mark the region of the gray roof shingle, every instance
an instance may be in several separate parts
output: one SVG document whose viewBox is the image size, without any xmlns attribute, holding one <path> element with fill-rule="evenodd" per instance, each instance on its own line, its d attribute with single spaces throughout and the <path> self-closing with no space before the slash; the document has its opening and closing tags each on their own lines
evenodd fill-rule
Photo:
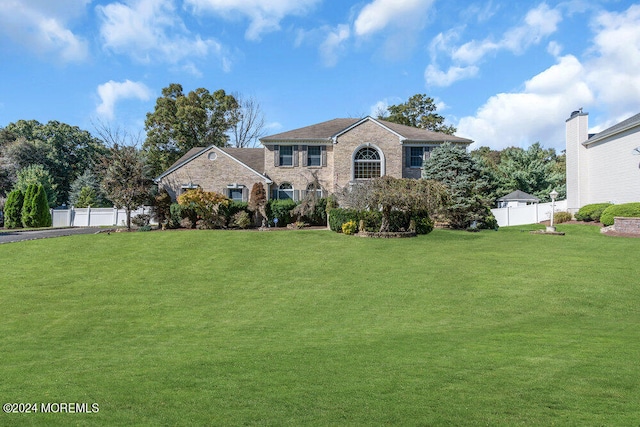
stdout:
<svg viewBox="0 0 640 427">
<path fill-rule="evenodd" d="M 606 138 L 619 132 L 632 127 L 640 125 L 640 113 L 639 113 L 621 122 L 598 133 L 592 136 L 583 143 L 586 145 L 593 143 Z"/>
<path fill-rule="evenodd" d="M 272 143 L 290 141 L 290 142 L 316 140 L 324 140 L 329 141 L 342 132 L 360 122 L 369 119 L 374 121 L 386 127 L 399 135 L 404 139 L 414 142 L 441 142 L 448 141 L 453 143 L 466 144 L 474 142 L 468 139 L 446 134 L 399 124 L 390 122 L 384 120 L 367 117 L 368 118 L 339 118 L 277 134 L 268 136 L 261 139 L 263 143 Z"/>
</svg>

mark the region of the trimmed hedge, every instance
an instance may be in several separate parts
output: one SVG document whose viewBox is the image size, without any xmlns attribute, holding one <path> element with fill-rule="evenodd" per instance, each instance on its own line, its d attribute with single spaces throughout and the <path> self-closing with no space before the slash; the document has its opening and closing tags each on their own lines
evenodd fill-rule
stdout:
<svg viewBox="0 0 640 427">
<path fill-rule="evenodd" d="M 329 210 L 329 223 L 330 229 L 338 233 L 342 232 L 342 225 L 350 221 L 354 221 L 359 225 L 362 220 L 364 224 L 364 230 L 359 231 L 375 232 L 379 231 L 382 221 L 382 214 L 378 211 L 361 211 L 353 209 L 336 208 Z M 415 223 L 417 234 L 427 234 L 433 230 L 433 222 L 426 212 L 421 212 L 409 213 L 397 211 L 392 211 L 390 217 L 390 230 L 395 232 L 409 230 L 412 219 Z"/>
<path fill-rule="evenodd" d="M 277 227 L 286 227 L 286 225 L 292 223 L 293 219 L 291 215 L 291 211 L 296 207 L 296 202 L 290 199 L 282 200 L 272 199 L 267 203 L 266 210 L 267 216 L 269 223 L 275 225 L 273 220 L 278 217 Z"/>
<path fill-rule="evenodd" d="M 602 214 L 604 210 L 613 205 L 610 203 L 598 203 L 596 204 L 589 204 L 581 207 L 575 215 L 575 219 L 578 221 L 583 221 L 588 222 L 592 221 L 599 222 Z"/>
<path fill-rule="evenodd" d="M 599 221 L 606 226 L 614 225 L 614 217 L 640 217 L 640 203 L 636 202 L 623 204 L 613 205 L 608 207 L 603 211 Z"/>
</svg>

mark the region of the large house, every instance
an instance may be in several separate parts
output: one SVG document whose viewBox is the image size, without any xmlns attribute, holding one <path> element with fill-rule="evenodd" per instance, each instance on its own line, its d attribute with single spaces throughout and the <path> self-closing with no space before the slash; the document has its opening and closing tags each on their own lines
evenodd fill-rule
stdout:
<svg viewBox="0 0 640 427">
<path fill-rule="evenodd" d="M 615 203 L 640 202 L 640 114 L 635 115 L 597 134 L 588 135 L 588 114 L 580 110 L 573 112 L 566 122 L 566 168 L 567 190 L 567 209 L 571 212 L 575 212 L 581 207 L 588 204 L 606 202 Z"/>
<path fill-rule="evenodd" d="M 321 195 L 333 193 L 356 181 L 388 175 L 399 178 L 420 178 L 423 161 L 435 147 L 446 142 L 467 147 L 473 141 L 452 135 L 401 125 L 370 117 L 335 119 L 294 130 L 265 137 L 260 140 L 264 148 L 222 148 L 215 146 L 193 148 L 156 179 L 159 186 L 164 187 L 174 199 L 183 192 L 196 187 L 223 194 L 234 200 L 247 201 L 253 185 L 258 182 L 264 184 L 270 198 L 299 200 L 304 197 L 307 191 L 316 191 Z M 320 188 L 315 187 L 314 182 L 320 183 Z"/>
</svg>

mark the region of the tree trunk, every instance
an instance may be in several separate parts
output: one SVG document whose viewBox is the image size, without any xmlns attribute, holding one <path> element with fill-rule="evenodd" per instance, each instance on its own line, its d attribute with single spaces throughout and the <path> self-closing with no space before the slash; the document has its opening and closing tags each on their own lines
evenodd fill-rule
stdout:
<svg viewBox="0 0 640 427">
<path fill-rule="evenodd" d="M 390 217 L 391 207 L 389 206 L 383 206 L 382 211 L 382 219 L 381 223 L 380 232 L 389 232 L 390 230 Z"/>
</svg>

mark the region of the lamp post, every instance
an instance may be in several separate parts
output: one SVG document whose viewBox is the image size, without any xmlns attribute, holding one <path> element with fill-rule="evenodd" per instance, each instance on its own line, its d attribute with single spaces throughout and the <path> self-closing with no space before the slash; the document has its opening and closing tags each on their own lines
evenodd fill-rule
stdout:
<svg viewBox="0 0 640 427">
<path fill-rule="evenodd" d="M 550 226 L 545 230 L 548 232 L 554 232 L 557 230 L 554 226 L 554 222 L 555 204 L 555 199 L 557 198 L 558 194 L 554 188 L 550 194 L 550 195 L 552 202 L 552 208 L 550 222 Z"/>
</svg>

